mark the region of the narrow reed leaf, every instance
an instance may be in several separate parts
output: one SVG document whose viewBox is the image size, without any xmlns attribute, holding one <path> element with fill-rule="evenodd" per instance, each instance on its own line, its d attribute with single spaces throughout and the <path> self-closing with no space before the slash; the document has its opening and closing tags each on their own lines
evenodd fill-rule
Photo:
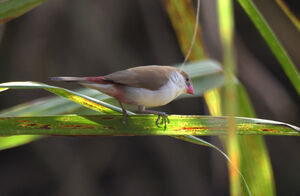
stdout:
<svg viewBox="0 0 300 196">
<path fill-rule="evenodd" d="M 2 92 L 8 90 L 8 88 L 0 88 L 0 92 Z"/>
<path fill-rule="evenodd" d="M 170 19 L 176 34 L 182 50 L 184 54 L 188 52 L 193 35 L 194 31 L 195 21 L 195 11 L 192 0 L 179 1 L 177 0 L 165 0 L 165 3 L 167 11 L 170 17 Z M 206 55 L 202 44 L 201 37 L 201 30 L 199 25 L 199 29 L 197 31 L 197 38 L 194 45 L 190 55 L 190 60 L 195 60 L 204 59 Z"/>
<path fill-rule="evenodd" d="M 270 27 L 267 22 L 259 11 L 256 7 L 252 0 L 238 0 L 238 1 L 247 14 L 254 24 L 262 36 L 277 59 L 281 65 L 286 74 L 296 90 L 296 91 L 300 97 L 300 76 L 298 71 L 294 64 L 283 47 Z"/>
<path fill-rule="evenodd" d="M 228 126 L 228 137 L 226 137 L 226 146 L 228 155 L 232 161 L 229 167 L 230 189 L 231 195 L 241 195 L 242 193 L 240 182 L 240 175 L 237 175 L 239 170 L 240 164 L 241 151 L 239 147 L 239 140 L 236 133 L 236 129 L 235 120 L 233 116 L 237 116 L 237 94 L 236 87 L 234 83 L 236 68 L 235 55 L 233 41 L 234 33 L 234 26 L 233 7 L 232 0 L 218 0 L 217 3 L 218 20 L 219 22 L 220 38 L 222 45 L 223 60 L 222 60 L 224 69 L 225 81 L 224 91 L 222 91 L 222 109 L 222 113 L 229 117 Z M 247 185 L 247 190 L 250 195 L 250 192 Z"/>
<path fill-rule="evenodd" d="M 0 88 L 19 89 L 44 89 L 48 91 L 68 99 L 84 106 L 93 110 L 94 110 L 105 113 L 115 113 L 115 111 L 121 112 L 120 108 L 117 107 L 98 100 L 66 89 L 41 83 L 27 81 L 25 82 L 12 82 L 2 83 L 0 84 Z"/>
<path fill-rule="evenodd" d="M 157 127 L 155 123 L 157 116 L 153 115 L 133 115 L 128 117 L 126 124 L 122 124 L 122 115 L 63 115 L 61 116 L 21 117 L 6 117 L 0 118 L 0 136 L 27 135 L 58 135 L 75 136 L 86 135 L 101 136 L 106 135 L 120 136 L 167 135 L 171 136 L 176 135 L 227 135 L 227 129 L 228 117 L 198 116 L 169 115 L 170 124 L 168 124 L 166 129 Z M 281 135 L 300 136 L 299 127 L 280 122 L 261 119 L 249 118 L 235 117 L 236 125 L 236 134 L 245 135 Z"/>
<path fill-rule="evenodd" d="M 1 137 L 0 138 L 0 150 L 2 150 L 12 148 L 18 146 L 24 145 L 31 142 L 41 138 L 44 136 L 34 135 L 21 135 L 23 136 L 15 135 L 17 136 Z"/>
<path fill-rule="evenodd" d="M 275 0 L 277 4 L 283 11 L 288 17 L 298 30 L 299 32 L 300 30 L 300 21 L 297 17 L 289 8 L 284 1 L 285 0 Z"/>
</svg>

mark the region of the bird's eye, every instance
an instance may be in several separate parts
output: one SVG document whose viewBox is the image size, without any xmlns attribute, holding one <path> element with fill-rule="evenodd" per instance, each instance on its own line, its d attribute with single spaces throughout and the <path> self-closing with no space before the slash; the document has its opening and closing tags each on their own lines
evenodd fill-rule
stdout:
<svg viewBox="0 0 300 196">
<path fill-rule="evenodd" d="M 189 82 L 189 78 L 186 78 L 186 82 Z"/>
</svg>

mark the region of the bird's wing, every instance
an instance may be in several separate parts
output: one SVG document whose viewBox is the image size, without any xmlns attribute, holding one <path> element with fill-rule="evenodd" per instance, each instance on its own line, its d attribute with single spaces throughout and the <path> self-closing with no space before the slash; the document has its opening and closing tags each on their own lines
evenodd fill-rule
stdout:
<svg viewBox="0 0 300 196">
<path fill-rule="evenodd" d="M 136 67 L 121 71 L 118 71 L 108 75 L 104 76 L 104 80 L 133 87 L 143 88 L 151 90 L 157 90 L 167 83 L 172 72 L 176 70 L 177 69 L 169 66 L 160 66 L 152 65 L 150 66 L 144 66 Z"/>
</svg>

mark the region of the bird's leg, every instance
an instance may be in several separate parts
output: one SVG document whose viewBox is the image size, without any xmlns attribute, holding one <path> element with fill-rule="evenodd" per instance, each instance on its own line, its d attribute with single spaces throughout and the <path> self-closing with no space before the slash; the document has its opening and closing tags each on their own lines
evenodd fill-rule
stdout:
<svg viewBox="0 0 300 196">
<path fill-rule="evenodd" d="M 169 124 L 170 122 L 167 114 L 164 112 L 150 110 L 146 110 L 144 106 L 138 106 L 138 108 L 139 112 L 149 114 L 153 114 L 158 115 L 158 117 L 155 123 L 158 126 L 156 127 L 160 127 L 159 125 L 159 121 L 161 117 L 162 119 L 161 123 L 164 124 L 164 128 L 166 129 L 166 125 L 167 123 Z"/>
<path fill-rule="evenodd" d="M 125 124 L 126 124 L 126 119 L 128 115 L 127 112 L 124 107 L 122 103 L 122 101 L 121 103 L 118 99 L 118 101 L 122 109 L 123 113 L 122 123 Z"/>
</svg>

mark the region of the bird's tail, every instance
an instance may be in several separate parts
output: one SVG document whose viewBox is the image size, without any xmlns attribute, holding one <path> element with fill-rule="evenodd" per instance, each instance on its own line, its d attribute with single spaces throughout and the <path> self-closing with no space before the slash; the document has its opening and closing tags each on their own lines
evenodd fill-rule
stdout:
<svg viewBox="0 0 300 196">
<path fill-rule="evenodd" d="M 86 78 L 84 77 L 51 77 L 52 82 L 53 81 L 57 81 L 62 82 L 60 81 L 65 82 L 82 82 L 86 81 Z"/>
<path fill-rule="evenodd" d="M 115 96 L 118 92 L 115 88 L 114 85 L 110 85 L 114 83 L 110 81 L 106 81 L 104 78 L 104 76 L 100 76 L 96 77 L 51 77 L 52 82 L 53 81 L 66 82 L 73 82 L 78 83 L 81 85 L 85 86 L 85 87 L 94 89 L 111 96 Z M 107 86 L 108 85 L 110 86 Z"/>
<path fill-rule="evenodd" d="M 53 81 L 66 82 L 76 82 L 82 84 L 90 83 L 105 84 L 109 84 L 113 82 L 105 80 L 103 76 L 99 76 L 97 77 L 51 77 L 52 82 Z"/>
</svg>

